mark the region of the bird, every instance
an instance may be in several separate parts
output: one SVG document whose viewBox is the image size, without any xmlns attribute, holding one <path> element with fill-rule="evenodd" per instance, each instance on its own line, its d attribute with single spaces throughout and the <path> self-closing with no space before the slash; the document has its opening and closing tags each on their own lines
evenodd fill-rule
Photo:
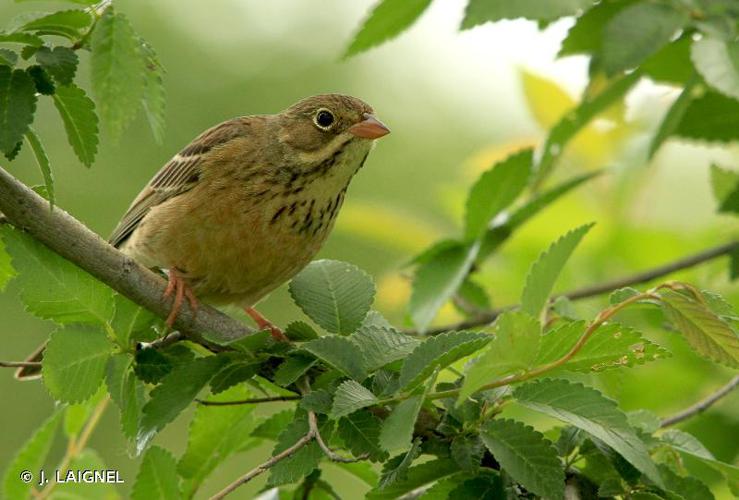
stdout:
<svg viewBox="0 0 739 500">
<path fill-rule="evenodd" d="M 284 333 L 253 308 L 258 302 L 305 267 L 322 247 L 333 227 L 351 179 L 363 166 L 376 140 L 391 132 L 375 115 L 373 108 L 358 98 L 340 94 L 322 94 L 304 98 L 278 114 L 242 116 L 225 121 L 206 130 L 171 158 L 153 177 L 133 201 L 110 236 L 109 243 L 145 267 L 166 271 L 168 282 L 164 295 L 174 299 L 166 324 L 171 328 L 185 299 L 195 311 L 200 301 L 216 306 L 231 304 L 242 307 L 260 328 L 269 329 L 276 339 L 285 340 Z M 35 361 L 43 355 L 36 351 Z"/>
</svg>

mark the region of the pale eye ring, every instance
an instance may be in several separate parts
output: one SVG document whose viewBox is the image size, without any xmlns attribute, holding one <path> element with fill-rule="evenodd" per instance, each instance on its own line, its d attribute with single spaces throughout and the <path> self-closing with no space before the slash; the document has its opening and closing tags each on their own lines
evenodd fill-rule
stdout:
<svg viewBox="0 0 739 500">
<path fill-rule="evenodd" d="M 328 130 L 332 127 L 335 122 L 335 118 L 333 114 L 330 110 L 324 108 L 320 108 L 316 113 L 314 117 L 314 122 L 317 127 L 323 130 Z"/>
</svg>

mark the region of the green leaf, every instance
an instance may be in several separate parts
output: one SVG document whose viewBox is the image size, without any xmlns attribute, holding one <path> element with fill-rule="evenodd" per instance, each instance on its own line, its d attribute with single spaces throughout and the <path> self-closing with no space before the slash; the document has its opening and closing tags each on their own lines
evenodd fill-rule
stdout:
<svg viewBox="0 0 739 500">
<path fill-rule="evenodd" d="M 419 339 L 412 336 L 403 334 L 389 327 L 363 325 L 356 333 L 351 336 L 351 340 L 358 346 L 366 361 L 367 370 L 371 372 L 395 361 L 406 358 L 420 343 Z"/>
<path fill-rule="evenodd" d="M 199 358 L 189 363 L 178 366 L 162 379 L 162 383 L 150 392 L 151 399 L 143 406 L 143 414 L 137 438 L 137 452 L 141 453 L 157 432 L 170 422 L 183 410 L 189 405 L 198 393 L 225 364 L 227 359 L 217 356 L 211 356 L 203 358 Z"/>
<path fill-rule="evenodd" d="M 688 20 L 688 16 L 684 11 L 666 4 L 654 3 L 643 1 L 625 8 L 615 15 L 607 24 L 604 29 L 601 55 L 603 67 L 608 74 L 613 75 L 624 70 L 637 66 L 669 42 L 673 36 Z"/>
<path fill-rule="evenodd" d="M 33 483 L 19 480 L 22 471 L 30 471 L 35 475 L 42 467 L 53 442 L 62 414 L 61 408 L 57 408 L 39 427 L 32 436 L 17 452 L 5 471 L 3 479 L 3 488 L 4 498 L 11 499 L 29 498 Z"/>
<path fill-rule="evenodd" d="M 715 164 L 712 164 L 710 172 L 711 178 L 711 184 L 715 199 L 716 199 L 720 206 L 725 202 L 730 195 L 739 188 L 739 172 L 733 170 L 725 169 Z"/>
<path fill-rule="evenodd" d="M 131 496 L 132 500 L 143 500 L 154 498 L 165 500 L 176 500 L 182 497 L 180 490 L 180 480 L 177 474 L 177 465 L 173 456 L 166 450 L 157 446 L 152 446 L 144 455 L 133 487 Z"/>
<path fill-rule="evenodd" d="M 44 319 L 50 319 L 60 323 L 85 322 L 94 322 L 104 324 L 112 315 L 113 310 L 112 291 L 106 286 L 81 269 L 49 249 L 28 235 L 8 226 L 0 227 L 0 234 L 12 259 L 13 265 L 18 272 L 17 280 L 21 289 L 21 297 L 28 311 Z"/>
<path fill-rule="evenodd" d="M 250 435 L 255 425 L 253 415 L 254 405 L 239 405 L 215 407 L 202 405 L 197 407 L 189 430 L 187 448 L 177 466 L 177 470 L 182 477 L 187 479 L 183 489 L 184 497 L 191 498 L 207 476 L 230 456 L 239 450 L 252 439 Z M 208 399 L 212 401 L 226 401 L 246 399 L 251 395 L 244 387 L 234 387 L 223 393 Z"/>
<path fill-rule="evenodd" d="M 687 341 L 696 352 L 718 363 L 735 368 L 739 367 L 739 336 L 729 325 L 710 310 L 706 304 L 693 299 L 683 294 L 668 289 L 660 293 L 664 312 L 666 316 L 685 337 Z"/>
<path fill-rule="evenodd" d="M 146 60 L 142 52 L 140 40 L 124 14 L 116 13 L 112 7 L 108 7 L 97 22 L 91 38 L 92 55 L 91 59 L 92 79 L 92 86 L 102 119 L 114 140 L 118 140 L 124 130 L 136 116 L 145 91 Z"/>
<path fill-rule="evenodd" d="M 9 66 L 0 65 L 0 150 L 8 156 L 15 150 L 17 145 L 23 138 L 33 120 L 36 107 L 35 85 L 29 74 L 20 69 L 12 70 Z"/>
<path fill-rule="evenodd" d="M 477 473 L 484 454 L 484 447 L 483 443 L 478 435 L 464 435 L 462 434 L 455 437 L 452 441 L 450 448 L 450 452 L 452 457 L 461 469 L 471 474 Z"/>
<path fill-rule="evenodd" d="M 98 121 L 94 104 L 81 88 L 72 84 L 67 86 L 58 86 L 53 98 L 55 105 L 63 121 L 68 140 L 78 158 L 84 165 L 89 166 L 93 163 L 98 148 Z"/>
<path fill-rule="evenodd" d="M 684 138 L 700 140 L 711 142 L 728 142 L 739 138 L 739 101 L 725 96 L 716 92 L 707 91 L 702 96 L 692 99 L 688 105 L 679 124 L 676 129 L 675 134 Z"/>
<path fill-rule="evenodd" d="M 102 399 L 107 396 L 107 392 L 104 387 L 100 386 L 94 395 L 83 402 L 67 405 L 65 410 L 63 427 L 65 435 L 69 439 L 77 438 L 96 406 L 101 403 Z"/>
<path fill-rule="evenodd" d="M 523 312 L 507 312 L 498 317 L 494 326 L 495 337 L 483 354 L 474 360 L 467 370 L 458 399 L 459 403 L 463 402 L 471 395 L 486 384 L 501 376 L 510 374 L 530 368 L 537 354 L 541 337 L 540 327 L 536 319 Z"/>
<path fill-rule="evenodd" d="M 5 249 L 5 245 L 1 237 L 0 240 L 0 292 L 2 292 L 7 284 L 15 275 L 15 271 L 11 264 L 11 258 Z M 1 232 L 0 236 L 2 236 Z"/>
<path fill-rule="evenodd" d="M 461 29 L 468 29 L 483 23 L 507 19 L 523 18 L 540 21 L 552 21 L 561 17 L 575 15 L 578 11 L 587 9 L 592 6 L 594 0 L 549 0 L 545 3 L 538 0 L 470 0 L 467 5 Z"/>
<path fill-rule="evenodd" d="M 15 65 L 18 59 L 18 55 L 10 49 L 0 48 L 0 65 L 6 65 L 11 67 Z"/>
<path fill-rule="evenodd" d="M 661 347 L 644 338 L 637 330 L 615 323 L 609 323 L 599 328 L 582 347 L 561 369 L 570 371 L 585 372 L 599 372 L 608 368 L 630 367 L 661 358 L 669 357 L 669 353 Z M 573 347 L 584 333 L 587 325 L 584 321 L 579 321 L 565 324 L 545 334 L 541 340 L 541 346 L 536 355 L 535 366 L 544 365 L 555 361 L 566 355 Z"/>
<path fill-rule="evenodd" d="M 296 482 L 312 472 L 317 466 L 324 454 L 317 443 L 313 440 L 290 456 L 280 461 L 272 468 L 268 483 L 269 487 Z M 281 433 L 272 455 L 276 455 L 293 445 L 308 432 L 307 414 L 301 411 L 297 413 L 291 424 Z M 319 431 L 326 442 L 330 439 L 332 421 L 319 420 Z"/>
<path fill-rule="evenodd" d="M 293 321 L 287 325 L 284 331 L 285 334 L 290 340 L 298 342 L 312 340 L 318 338 L 318 335 L 312 327 L 303 321 Z"/>
<path fill-rule="evenodd" d="M 485 232 L 492 220 L 513 202 L 517 198 L 527 185 L 531 172 L 533 160 L 533 152 L 530 148 L 509 156 L 482 174 L 471 188 L 466 202 L 465 235 L 469 240 L 477 239 Z"/>
<path fill-rule="evenodd" d="M 289 291 L 294 301 L 312 320 L 331 333 L 349 334 L 355 331 L 362 323 L 373 301 L 375 290 L 372 280 L 365 272 L 350 264 L 332 260 L 319 260 L 310 263 L 290 282 Z"/>
<path fill-rule="evenodd" d="M 76 42 L 81 36 L 80 30 L 89 26 L 92 22 L 92 18 L 90 14 L 83 10 L 67 10 L 52 13 L 33 20 L 23 25 L 18 31 L 28 31 L 35 32 L 36 35 L 54 35 L 64 37 Z"/>
<path fill-rule="evenodd" d="M 57 400 L 72 403 L 83 401 L 90 397 L 96 392 L 103 380 L 107 361 L 114 347 L 107 338 L 104 330 L 98 326 L 73 324 L 53 332 L 47 345 L 44 354 L 42 372 L 44 382 L 50 394 Z"/>
<path fill-rule="evenodd" d="M 442 247 L 427 260 L 418 267 L 415 273 L 409 307 L 412 321 L 421 333 L 425 332 L 441 307 L 456 291 L 463 282 L 476 258 L 480 244 L 476 242 L 471 244 L 456 243 L 452 245 Z"/>
<path fill-rule="evenodd" d="M 379 401 L 371 391 L 355 381 L 347 380 L 342 383 L 336 390 L 331 411 L 331 417 L 336 418 L 348 415 L 362 408 L 376 404 Z"/>
<path fill-rule="evenodd" d="M 552 443 L 545 439 L 543 435 L 529 426 L 513 420 L 496 418 L 486 424 L 481 433 L 482 440 L 504 470 L 515 480 L 532 493 L 554 499 L 564 499 L 564 489 L 565 481 L 564 468 Z"/>
<path fill-rule="evenodd" d="M 657 131 L 650 144 L 647 158 L 651 159 L 667 138 L 674 134 L 682 120 L 687 109 L 691 102 L 693 92 L 698 80 L 697 78 L 691 78 L 685 85 L 682 91 L 667 112 L 662 120 Z"/>
<path fill-rule="evenodd" d="M 642 77 L 640 70 L 635 70 L 627 75 L 613 79 L 607 87 L 595 95 L 586 95 L 576 107 L 564 115 L 556 125 L 551 128 L 543 148 L 534 177 L 534 186 L 538 187 L 550 174 L 556 163 L 563 153 L 569 141 L 592 120 L 599 114 L 624 97 L 627 93 Z"/>
<path fill-rule="evenodd" d="M 172 363 L 169 358 L 156 349 L 147 348 L 136 351 L 135 356 L 136 363 L 135 366 L 135 372 L 138 378 L 147 383 L 157 383 L 172 370 Z"/>
<path fill-rule="evenodd" d="M 662 482 L 656 467 L 650 457 L 645 445 L 629 425 L 625 416 L 617 407 L 615 402 L 606 398 L 599 392 L 584 385 L 563 380 L 544 379 L 539 381 L 530 382 L 516 388 L 512 396 L 522 405 L 553 417 L 579 428 L 601 440 L 611 447 L 656 484 L 662 487 Z"/>
<path fill-rule="evenodd" d="M 39 36 L 28 33 L 0 33 L 0 42 L 4 42 L 19 43 L 35 47 L 41 47 L 44 43 L 43 39 Z"/>
<path fill-rule="evenodd" d="M 593 54 L 601 51 L 603 36 L 603 30 L 608 21 L 627 6 L 632 4 L 637 0 L 602 0 L 577 18 L 575 23 L 569 30 L 566 37 L 562 42 L 558 57 L 579 54 Z"/>
<path fill-rule="evenodd" d="M 366 362 L 362 353 L 354 342 L 348 338 L 337 336 L 327 336 L 314 340 L 310 341 L 302 345 L 301 348 L 309 352 L 323 361 L 351 378 L 362 381 L 366 376 Z"/>
<path fill-rule="evenodd" d="M 392 459 L 383 464 L 382 473 L 378 486 L 379 489 L 383 489 L 399 481 L 405 480 L 409 469 L 414 460 L 421 454 L 421 439 L 417 438 L 413 442 L 410 449 L 404 454 L 393 457 Z"/>
<path fill-rule="evenodd" d="M 344 57 L 350 57 L 395 37 L 409 28 L 417 20 L 430 4 L 432 0 L 381 0 L 365 20 L 361 28 L 345 52 Z"/>
<path fill-rule="evenodd" d="M 680 498 L 686 500 L 714 500 L 714 497 L 709 488 L 699 480 L 693 477 L 682 477 L 678 475 L 665 465 L 660 465 L 659 469 L 665 484 L 665 490 L 675 494 Z"/>
<path fill-rule="evenodd" d="M 210 381 L 212 394 L 218 394 L 236 385 L 253 378 L 257 373 L 261 365 L 257 362 L 249 361 L 237 360 L 223 367 Z"/>
<path fill-rule="evenodd" d="M 556 281 L 562 269 L 572 253 L 581 240 L 594 224 L 592 223 L 581 226 L 570 231 L 551 244 L 547 250 L 541 254 L 531 267 L 527 276 L 521 299 L 521 310 L 536 318 L 540 315 L 546 304 Z"/>
<path fill-rule="evenodd" d="M 447 495 L 440 498 L 439 500 L 448 498 L 453 499 L 497 500 L 503 498 L 507 498 L 507 489 L 500 475 L 490 470 L 486 470 L 476 476 L 457 485 L 457 482 L 452 482 L 453 487 Z M 425 495 L 422 499 L 426 500 Z"/>
<path fill-rule="evenodd" d="M 739 484 L 739 467 L 719 461 L 692 435 L 676 429 L 670 429 L 660 436 L 661 440 L 676 450 L 696 458 L 710 467 L 719 471 L 725 476 L 729 483 L 730 488 L 732 484 Z"/>
<path fill-rule="evenodd" d="M 367 410 L 360 411 L 356 411 L 340 419 L 338 426 L 338 435 L 344 443 L 347 449 L 356 457 L 367 454 L 370 461 L 381 461 L 387 459 L 387 454 L 379 448 L 379 438 L 382 421 Z"/>
<path fill-rule="evenodd" d="M 295 414 L 295 410 L 287 409 L 274 414 L 262 422 L 255 428 L 251 434 L 253 437 L 276 440 L 279 436 L 292 421 Z"/>
<path fill-rule="evenodd" d="M 393 410 L 383 423 L 379 439 L 379 442 L 382 448 L 388 451 L 405 450 L 410 447 L 414 425 L 423 402 L 423 396 L 417 395 L 400 402 Z"/>
<path fill-rule="evenodd" d="M 430 338 L 419 345 L 414 350 L 406 359 L 401 369 L 399 381 L 401 391 L 411 389 L 420 384 L 439 368 L 444 368 L 454 362 L 477 351 L 493 339 L 488 334 L 463 331 L 451 331 Z"/>
<path fill-rule="evenodd" d="M 285 387 L 293 383 L 304 374 L 316 363 L 316 359 L 312 357 L 298 354 L 298 355 L 288 357 L 277 369 L 274 376 L 274 382 L 278 385 Z"/>
<path fill-rule="evenodd" d="M 138 379 L 132 369 L 133 357 L 127 354 L 113 354 L 109 359 L 106 369 L 106 382 L 111 398 L 120 410 L 120 418 L 122 433 L 128 438 L 135 438 L 138 431 L 138 426 L 144 401 L 144 386 Z"/>
<path fill-rule="evenodd" d="M 690 52 L 692 41 L 690 33 L 684 33 L 681 37 L 663 47 L 657 52 L 645 60 L 640 66 L 644 75 L 656 82 L 669 84 L 681 87 L 694 76 L 695 71 L 690 59 Z"/>
<path fill-rule="evenodd" d="M 73 50 L 67 47 L 57 46 L 52 49 L 43 45 L 34 55 L 39 64 L 61 85 L 71 85 L 77 69 L 78 61 L 78 56 Z"/>
<path fill-rule="evenodd" d="M 45 150 L 39 138 L 33 129 L 29 127 L 25 134 L 25 138 L 31 148 L 37 163 L 44 179 L 44 184 L 49 197 L 50 206 L 53 208 L 55 203 L 54 184 L 53 174 L 51 170 L 49 160 Z"/>
<path fill-rule="evenodd" d="M 397 481 L 383 489 L 375 489 L 370 491 L 366 497 L 369 500 L 393 500 L 402 497 L 407 493 L 435 482 L 457 473 L 459 469 L 453 460 L 446 458 L 441 458 L 416 465 L 407 470 L 407 474 L 404 479 Z"/>
<path fill-rule="evenodd" d="M 162 144 L 164 138 L 166 123 L 166 119 L 165 106 L 166 102 L 165 89 L 163 82 L 163 75 L 164 71 L 152 47 L 141 39 L 141 44 L 142 50 L 146 59 L 146 71 L 144 74 L 144 92 L 142 100 L 143 107 L 146 117 L 155 140 L 158 144 Z"/>
<path fill-rule="evenodd" d="M 155 315 L 146 309 L 137 305 L 122 295 L 116 294 L 114 297 L 115 311 L 112 319 L 110 325 L 116 336 L 117 341 L 122 348 L 127 349 L 131 347 L 131 343 L 135 341 L 150 341 L 155 339 L 157 334 L 153 327 L 159 320 Z"/>
<path fill-rule="evenodd" d="M 739 99 L 739 41 L 726 41 L 706 36 L 699 40 L 694 41 L 692 45 L 691 58 L 696 69 L 707 83 L 715 89 L 730 97 Z"/>
</svg>

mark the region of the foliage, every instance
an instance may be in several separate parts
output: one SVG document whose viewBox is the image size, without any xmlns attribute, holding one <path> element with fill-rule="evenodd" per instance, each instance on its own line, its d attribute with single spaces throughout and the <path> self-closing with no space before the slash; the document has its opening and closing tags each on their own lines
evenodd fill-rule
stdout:
<svg viewBox="0 0 739 500">
<path fill-rule="evenodd" d="M 674 457 L 684 454 L 720 472 L 734 488 L 739 482 L 738 468 L 717 459 L 688 432 L 662 429 L 658 418 L 644 411 L 627 414 L 597 389 L 581 382 L 582 375 L 621 370 L 669 357 L 669 352 L 620 314 L 648 310 L 708 362 L 739 368 L 737 314 L 721 296 L 681 282 L 615 292 L 610 305 L 583 318 L 568 315 L 566 299 L 553 300 L 556 281 L 593 224 L 577 227 L 557 238 L 531 264 L 518 305 L 500 312 L 487 310 L 490 290 L 472 280 L 480 266 L 523 225 L 561 197 L 597 177 L 601 172 L 580 174 L 549 184 L 564 150 L 596 118 L 613 110 L 643 77 L 666 82 L 681 89 L 651 142 L 650 155 L 673 135 L 720 143 L 736 139 L 739 90 L 738 12 L 726 1 L 709 6 L 698 0 L 558 0 L 552 1 L 468 0 L 461 29 L 518 16 L 545 24 L 566 16 L 577 16 L 560 53 L 591 56 L 591 80 L 581 100 L 556 120 L 538 151 L 526 147 L 491 165 L 470 188 L 459 236 L 438 242 L 416 258 L 409 314 L 414 329 L 405 331 L 372 309 L 376 288 L 370 276 L 352 264 L 330 260 L 314 261 L 292 280 L 288 291 L 304 316 L 286 326 L 287 342 L 275 342 L 265 331 L 226 346 L 182 342 L 138 348 L 165 333 L 160 320 L 20 231 L 5 225 L 0 231 L 0 289 L 15 279 L 27 312 L 55 324 L 42 364 L 43 384 L 59 406 L 18 453 L 4 475 L 3 492 L 10 498 L 28 497 L 31 486 L 16 481 L 20 470 L 41 468 L 63 421 L 68 447 L 62 463 L 101 469 L 101 460 L 85 445 L 109 399 L 119 411 L 121 432 L 140 461 L 132 498 L 191 498 L 225 459 L 269 442 L 272 459 L 256 473 L 269 471 L 268 485 L 303 498 L 331 495 L 331 487 L 320 475 L 331 460 L 372 486 L 367 498 L 391 498 L 423 492 L 423 498 L 565 498 L 565 485 L 589 485 L 606 498 L 711 498 L 702 477 L 687 476 Z M 36 15 L 0 34 L 0 66 L 0 152 L 13 159 L 25 140 L 35 155 L 53 205 L 54 177 L 43 143 L 31 126 L 38 100 L 51 96 L 73 151 L 84 165 L 92 165 L 98 148 L 98 116 L 115 141 L 142 109 L 157 140 L 161 140 L 164 108 L 161 66 L 152 48 L 137 34 L 126 16 L 105 4 Z M 392 38 L 409 28 L 432 2 L 383 0 L 374 8 L 345 52 L 350 57 Z M 739 179 L 736 172 L 716 165 L 711 173 L 719 213 L 739 214 Z M 152 441 L 191 406 L 195 406 L 184 452 L 178 457 Z M 451 301 L 461 305 L 471 327 L 432 326 L 439 309 Z M 89 50 L 93 101 L 79 84 L 79 64 Z M 254 410 L 254 403 L 284 400 L 284 409 L 268 416 Z M 541 426 L 536 413 L 561 421 L 552 428 Z M 59 497 L 75 493 L 58 488 Z"/>
</svg>

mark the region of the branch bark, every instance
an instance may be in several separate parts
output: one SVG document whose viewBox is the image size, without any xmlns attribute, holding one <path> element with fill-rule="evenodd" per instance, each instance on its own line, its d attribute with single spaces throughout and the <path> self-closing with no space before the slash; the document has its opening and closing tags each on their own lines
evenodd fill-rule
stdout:
<svg viewBox="0 0 739 500">
<path fill-rule="evenodd" d="M 739 241 L 736 240 L 713 247 L 700 252 L 646 271 L 606 282 L 577 289 L 560 295 L 556 295 L 551 298 L 563 297 L 573 300 L 579 300 L 596 296 L 629 286 L 645 283 L 672 273 L 692 267 L 729 254 L 739 248 Z M 493 322 L 500 314 L 517 307 L 517 304 L 486 311 L 472 318 L 456 323 L 434 328 L 427 331 L 427 335 L 435 335 L 451 330 L 461 330 L 486 325 Z M 408 330 L 407 333 L 418 334 L 416 330 Z"/>
<path fill-rule="evenodd" d="M 660 427 L 663 428 L 679 423 L 701 413 L 732 392 L 739 384 L 739 375 L 737 375 L 726 384 L 702 400 L 675 414 L 662 420 Z"/>
<path fill-rule="evenodd" d="M 170 313 L 173 299 L 164 299 L 166 283 L 161 277 L 124 255 L 63 210 L 57 207 L 51 210 L 48 202 L 0 167 L 0 208 L 9 223 L 27 232 L 55 252 L 74 263 L 116 291 L 164 319 Z M 196 340 L 202 340 L 205 334 L 214 341 L 228 342 L 252 333 L 252 329 L 211 307 L 201 304 L 196 314 L 185 301 L 173 327 Z"/>
</svg>

